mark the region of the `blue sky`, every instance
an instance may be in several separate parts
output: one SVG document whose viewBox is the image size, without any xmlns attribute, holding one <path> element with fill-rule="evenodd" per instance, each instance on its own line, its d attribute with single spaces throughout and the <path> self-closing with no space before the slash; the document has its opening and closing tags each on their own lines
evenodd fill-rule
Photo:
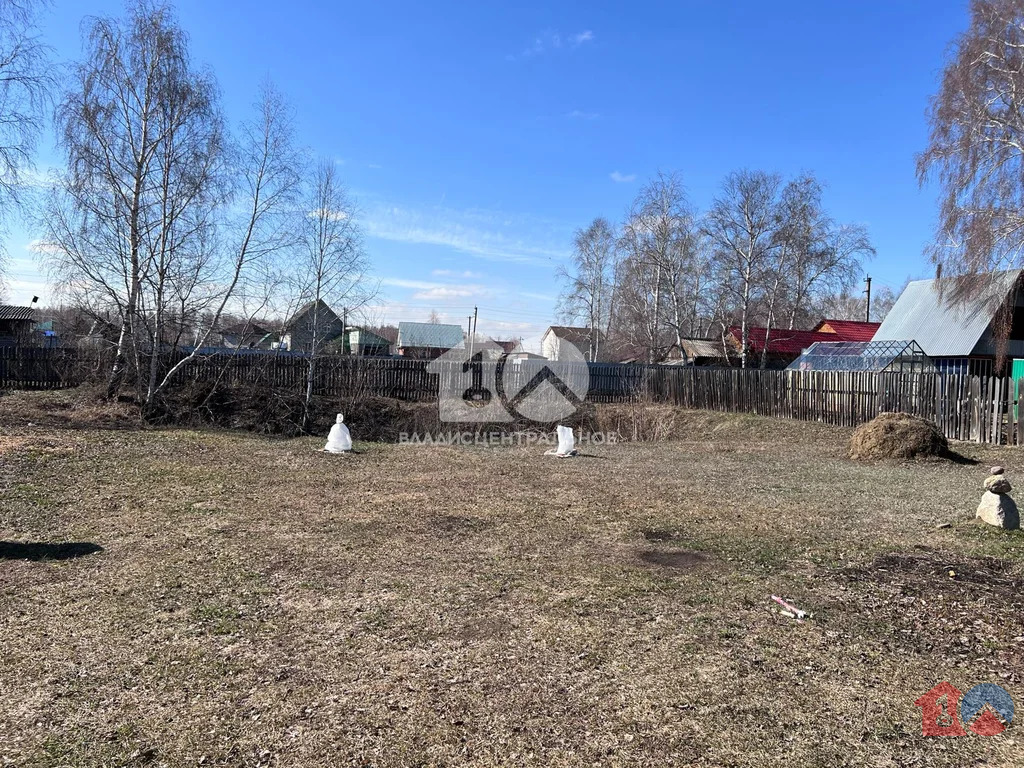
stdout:
<svg viewBox="0 0 1024 768">
<path fill-rule="evenodd" d="M 383 292 L 380 311 L 388 321 L 425 319 L 431 310 L 462 324 L 477 304 L 482 332 L 535 339 L 554 318 L 557 265 L 568 257 L 572 232 L 600 214 L 618 221 L 643 182 L 660 170 L 681 172 L 695 205 L 706 207 L 727 172 L 746 167 L 791 174 L 812 170 L 827 184 L 826 205 L 838 220 L 866 224 L 879 254 L 868 268 L 877 285 L 899 286 L 907 276 L 927 276 L 931 270 L 921 252 L 934 223 L 935 190 L 917 188 L 913 156 L 926 145 L 926 103 L 936 88 L 946 48 L 967 23 L 967 0 L 766 3 L 762 0 L 511 4 L 394 2 L 361 3 L 251 0 L 244 5 L 213 0 L 183 0 L 176 4 L 180 22 L 191 35 L 194 57 L 215 71 L 230 121 L 246 117 L 260 81 L 269 76 L 297 109 L 299 141 L 319 155 L 334 158 L 361 211 L 366 247 Z M 82 16 L 122 13 L 121 2 L 55 2 L 43 29 L 61 61 L 78 57 Z M 27 246 L 38 234 L 15 226 L 5 242 L 15 269 L 7 299 L 18 303 L 50 293 Z M 50 139 L 39 153 L 41 168 L 58 161 Z"/>
</svg>

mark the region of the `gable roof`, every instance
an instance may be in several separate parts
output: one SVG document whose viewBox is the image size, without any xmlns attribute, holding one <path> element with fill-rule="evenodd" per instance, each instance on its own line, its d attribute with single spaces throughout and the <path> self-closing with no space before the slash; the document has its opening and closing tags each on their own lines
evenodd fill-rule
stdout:
<svg viewBox="0 0 1024 768">
<path fill-rule="evenodd" d="M 587 327 L 557 326 L 550 326 L 544 334 L 545 338 L 549 333 L 578 346 L 581 344 L 589 344 L 591 339 L 591 329 Z M 599 329 L 598 334 L 599 341 L 603 339 L 604 335 Z"/>
<path fill-rule="evenodd" d="M 817 342 L 825 342 L 843 340 L 833 333 L 825 333 L 817 331 L 795 330 L 774 328 L 768 333 L 765 327 L 748 327 L 748 340 L 751 354 L 761 354 L 765 347 L 766 334 L 769 354 L 788 355 L 799 355 L 813 344 Z M 737 344 L 741 344 L 741 327 L 736 326 L 729 329 Z"/>
<path fill-rule="evenodd" d="M 235 335 L 251 337 L 254 336 L 264 336 L 271 332 L 256 322 L 249 322 L 241 321 L 227 325 L 220 329 L 221 334 Z"/>
<path fill-rule="evenodd" d="M 985 283 L 978 292 L 978 297 L 968 302 L 949 303 L 947 298 L 940 297 L 940 288 L 952 289 L 954 278 L 915 281 L 909 283 L 875 334 L 874 340 L 914 340 L 929 357 L 956 357 L 971 355 L 983 340 L 995 315 L 1006 300 L 1021 274 L 1021 270 L 1010 270 L 985 275 Z"/>
<path fill-rule="evenodd" d="M 421 323 L 411 322 L 400 322 L 398 335 L 397 348 L 421 348 L 450 349 L 460 346 L 463 341 L 463 332 L 461 326 L 452 324 Z"/>
<path fill-rule="evenodd" d="M 294 328 L 302 318 L 306 315 L 317 305 L 319 311 L 329 313 L 324 316 L 331 322 L 338 319 L 337 315 L 323 299 L 316 301 L 311 301 L 300 307 L 285 324 L 285 330 L 290 330 Z"/>
<path fill-rule="evenodd" d="M 822 319 L 813 330 L 819 332 L 832 333 L 840 337 L 836 341 L 871 341 L 881 325 L 881 322 L 873 322 L 831 319 Z"/>
<path fill-rule="evenodd" d="M 500 347 L 505 354 L 511 354 L 519 345 L 519 340 L 500 340 L 492 339 L 492 341 Z"/>
<path fill-rule="evenodd" d="M 699 358 L 727 358 L 720 341 L 714 339 L 698 338 L 684 338 L 681 340 L 682 350 L 688 359 Z"/>
<path fill-rule="evenodd" d="M 34 307 L 6 305 L 0 305 L 0 320 L 13 321 L 34 321 Z"/>
</svg>

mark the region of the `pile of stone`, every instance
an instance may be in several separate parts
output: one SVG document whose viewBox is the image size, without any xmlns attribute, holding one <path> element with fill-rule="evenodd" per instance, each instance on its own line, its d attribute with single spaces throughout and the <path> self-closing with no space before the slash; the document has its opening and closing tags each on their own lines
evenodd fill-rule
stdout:
<svg viewBox="0 0 1024 768">
<path fill-rule="evenodd" d="M 977 510 L 976 517 L 988 524 L 1005 529 L 1018 529 L 1020 525 L 1019 514 L 1015 502 L 1008 494 L 1011 489 L 1011 485 L 1004 474 L 1004 467 L 995 466 L 990 469 L 990 474 L 984 482 L 985 493 Z"/>
</svg>

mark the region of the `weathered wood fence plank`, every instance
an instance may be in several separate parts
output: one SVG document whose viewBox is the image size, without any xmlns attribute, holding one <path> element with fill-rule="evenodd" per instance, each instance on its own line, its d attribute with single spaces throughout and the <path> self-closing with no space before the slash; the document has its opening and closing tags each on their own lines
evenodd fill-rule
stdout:
<svg viewBox="0 0 1024 768">
<path fill-rule="evenodd" d="M 598 403 L 623 402 L 663 403 L 696 409 L 749 413 L 850 427 L 864 422 L 884 411 L 903 411 L 934 420 L 948 438 L 975 442 L 1024 446 L 1024 413 L 1020 395 L 1024 379 L 915 373 L 749 370 L 589 363 L 590 385 L 587 400 Z M 314 391 L 319 395 L 342 397 L 374 395 L 413 401 L 436 401 L 441 385 L 456 386 L 465 374 L 461 364 L 397 358 L 345 357 L 320 357 L 315 370 Z M 218 383 L 228 386 L 264 386 L 280 390 L 304 391 L 309 361 L 299 355 L 218 353 L 198 356 L 182 367 L 179 383 Z M 103 376 L 110 357 L 73 349 L 0 347 L 0 388 L 55 389 L 79 385 L 90 376 Z M 545 360 L 505 364 L 503 379 L 506 391 L 516 392 L 545 367 Z M 495 381 L 497 362 L 482 364 L 483 382 Z M 168 366 L 181 359 L 183 353 L 171 353 L 164 362 Z"/>
</svg>

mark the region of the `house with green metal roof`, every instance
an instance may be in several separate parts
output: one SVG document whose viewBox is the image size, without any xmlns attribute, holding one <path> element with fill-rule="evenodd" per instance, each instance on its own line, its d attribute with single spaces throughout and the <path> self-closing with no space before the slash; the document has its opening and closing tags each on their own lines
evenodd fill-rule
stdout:
<svg viewBox="0 0 1024 768">
<path fill-rule="evenodd" d="M 405 322 L 400 322 L 396 347 L 399 355 L 417 359 L 436 359 L 448 351 L 463 345 L 463 331 L 461 326 L 452 324 Z"/>
<path fill-rule="evenodd" d="M 343 333 L 329 343 L 328 348 L 337 353 L 345 355 L 385 357 L 391 355 L 391 342 L 387 339 L 360 326 L 346 326 Z"/>
</svg>

